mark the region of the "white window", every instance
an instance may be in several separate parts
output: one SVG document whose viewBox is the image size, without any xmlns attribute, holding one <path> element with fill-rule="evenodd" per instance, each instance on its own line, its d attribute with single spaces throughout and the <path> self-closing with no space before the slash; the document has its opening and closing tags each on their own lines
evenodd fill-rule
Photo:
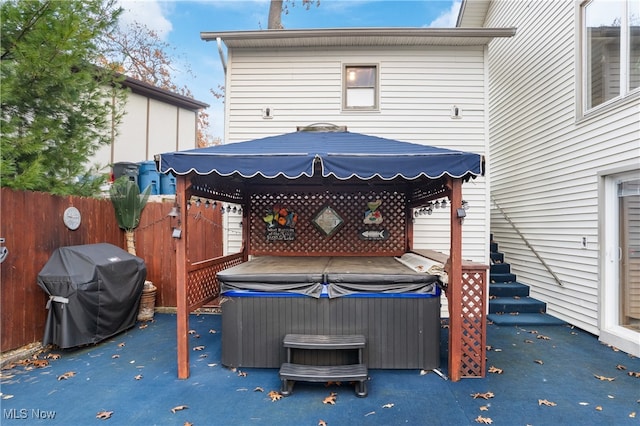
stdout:
<svg viewBox="0 0 640 426">
<path fill-rule="evenodd" d="M 640 0 L 591 0 L 582 4 L 581 12 L 583 25 L 583 107 L 586 111 L 612 100 L 626 96 L 640 87 Z"/>
<path fill-rule="evenodd" d="M 343 109 L 348 110 L 374 110 L 378 109 L 378 90 L 377 65 L 347 65 L 344 68 L 343 82 L 344 81 Z"/>
</svg>

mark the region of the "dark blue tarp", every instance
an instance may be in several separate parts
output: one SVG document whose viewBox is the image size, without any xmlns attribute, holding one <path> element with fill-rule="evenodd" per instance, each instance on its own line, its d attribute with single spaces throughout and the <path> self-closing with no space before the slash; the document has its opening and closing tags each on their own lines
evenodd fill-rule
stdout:
<svg viewBox="0 0 640 426">
<path fill-rule="evenodd" d="M 259 175 L 268 178 L 281 176 L 293 179 L 303 176 L 312 176 L 314 172 L 314 161 L 320 162 L 323 177 L 333 176 L 339 179 L 357 178 L 366 180 L 377 177 L 387 180 L 396 178 L 415 179 L 420 177 L 437 178 L 446 175 L 457 178 L 482 175 L 482 156 L 477 154 L 423 145 L 349 132 L 300 131 L 241 142 L 183 151 L 160 154 L 159 171 L 163 173 L 171 172 L 182 175 L 194 172 L 201 175 L 215 173 L 221 176 L 238 175 L 247 178 Z"/>
</svg>

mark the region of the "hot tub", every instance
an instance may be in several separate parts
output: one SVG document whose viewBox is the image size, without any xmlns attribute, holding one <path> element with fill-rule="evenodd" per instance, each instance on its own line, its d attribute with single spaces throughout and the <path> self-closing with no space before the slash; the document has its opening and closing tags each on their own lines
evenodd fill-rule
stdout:
<svg viewBox="0 0 640 426">
<path fill-rule="evenodd" d="M 224 299 L 222 306 L 222 364 L 232 367 L 278 368 L 285 361 L 286 353 L 281 344 L 285 334 L 363 334 L 367 340 L 364 358 L 368 368 L 397 369 L 434 369 L 440 366 L 440 293 L 437 276 L 416 272 L 391 257 L 269 257 L 260 257 L 218 273 Z M 356 356 L 346 351 L 302 351 L 296 351 L 294 362 L 316 365 L 328 365 L 350 363 L 349 357 Z"/>
</svg>

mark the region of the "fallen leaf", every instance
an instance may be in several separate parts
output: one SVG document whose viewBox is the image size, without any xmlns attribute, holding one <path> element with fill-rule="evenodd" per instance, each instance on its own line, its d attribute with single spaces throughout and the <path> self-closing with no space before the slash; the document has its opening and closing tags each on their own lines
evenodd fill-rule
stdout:
<svg viewBox="0 0 640 426">
<path fill-rule="evenodd" d="M 539 399 L 538 402 L 539 406 L 545 405 L 546 406 L 556 406 L 557 404 L 553 402 L 549 401 L 546 399 Z"/>
<path fill-rule="evenodd" d="M 488 371 L 489 373 L 502 374 L 503 374 L 503 370 L 494 366 L 491 366 Z"/>
<path fill-rule="evenodd" d="M 630 418 L 635 418 L 636 416 L 636 412 L 631 412 L 629 415 Z"/>
<path fill-rule="evenodd" d="M 175 414 L 177 412 L 183 410 L 190 408 L 189 407 L 185 405 L 178 405 L 180 406 L 176 406 L 171 409 L 171 412 Z"/>
<path fill-rule="evenodd" d="M 125 346 L 126 345 L 125 342 L 122 342 L 117 345 L 117 346 L 121 348 Z"/>
<path fill-rule="evenodd" d="M 196 334 L 196 330 L 190 329 L 192 330 L 188 330 L 188 334 L 192 335 Z"/>
<path fill-rule="evenodd" d="M 485 418 L 479 415 L 475 420 L 477 423 L 484 424 L 492 424 L 493 422 L 491 418 Z"/>
<path fill-rule="evenodd" d="M 489 407 L 485 405 L 486 406 L 483 406 L 479 407 L 480 411 L 488 411 L 489 409 Z"/>
<path fill-rule="evenodd" d="M 595 375 L 594 373 L 594 377 L 598 379 L 599 380 L 604 381 L 608 381 L 610 382 L 615 380 L 615 378 L 611 377 L 607 377 L 599 375 Z"/>
<path fill-rule="evenodd" d="M 65 380 L 70 378 L 71 377 L 75 376 L 76 373 L 72 371 L 68 371 L 70 372 L 63 373 L 62 375 L 58 376 L 57 380 Z"/>
<path fill-rule="evenodd" d="M 196 346 L 192 349 L 195 351 L 201 351 L 205 349 L 205 346 L 203 345 L 199 345 L 201 346 Z"/>
<path fill-rule="evenodd" d="M 324 420 L 320 419 L 318 423 L 318 426 L 327 426 L 327 424 Z"/>
<path fill-rule="evenodd" d="M 327 383 L 326 381 L 325 387 L 329 387 L 334 385 L 337 386 L 341 386 L 341 382 L 339 381 L 328 381 Z"/>
<path fill-rule="evenodd" d="M 426 375 L 430 372 L 427 370 L 422 369 L 420 372 L 421 377 L 422 375 Z"/>
<path fill-rule="evenodd" d="M 550 337 L 548 337 L 540 334 L 536 336 L 538 338 L 536 339 L 546 340 L 550 340 Z"/>
<path fill-rule="evenodd" d="M 136 380 L 140 380 L 144 377 L 143 376 L 139 374 L 139 375 L 134 376 L 134 379 Z"/>
<path fill-rule="evenodd" d="M 1 398 L 4 400 L 13 398 L 15 396 L 11 394 L 1 394 Z"/>
<path fill-rule="evenodd" d="M 394 404 L 392 403 L 389 403 L 385 404 L 381 407 L 384 408 L 390 408 L 394 407 Z"/>
<path fill-rule="evenodd" d="M 534 343 L 533 341 L 529 339 L 525 339 L 524 342 L 525 343 L 530 344 Z"/>
<path fill-rule="evenodd" d="M 254 392 L 264 392 L 264 389 L 263 388 L 258 386 L 259 387 L 254 388 Z"/>
<path fill-rule="evenodd" d="M 534 360 L 534 362 L 540 365 L 543 365 L 544 364 L 543 360 Z"/>
<path fill-rule="evenodd" d="M 247 375 L 247 373 L 246 372 L 238 371 L 237 375 L 240 377 L 246 377 Z"/>
<path fill-rule="evenodd" d="M 209 334 L 214 334 L 218 332 L 214 329 L 210 329 L 209 332 Z"/>
<path fill-rule="evenodd" d="M 212 367 L 218 366 L 217 365 L 217 363 L 210 363 L 208 364 L 207 365 L 207 366 Z"/>
<path fill-rule="evenodd" d="M 372 411 L 370 412 L 366 414 L 365 413 L 365 417 L 369 416 L 370 415 L 374 415 L 377 413 L 374 411 Z"/>
<path fill-rule="evenodd" d="M 41 360 L 35 360 L 33 361 L 33 365 L 37 368 L 43 368 L 49 365 L 49 362 L 45 359 Z"/>
<path fill-rule="evenodd" d="M 45 358 L 50 359 L 56 360 L 60 358 L 61 356 L 60 354 L 52 353 L 48 353 Z"/>
<path fill-rule="evenodd" d="M 282 394 L 276 391 L 271 391 L 268 393 L 268 397 L 272 399 L 270 400 L 273 402 L 280 400 L 282 398 Z"/>
<path fill-rule="evenodd" d="M 491 392 L 487 392 L 483 393 L 479 393 L 471 394 L 474 400 L 479 398 L 487 400 L 494 397 L 495 395 Z"/>
<path fill-rule="evenodd" d="M 602 406 L 597 406 L 596 405 L 595 410 L 600 411 L 604 410 L 603 409 Z"/>
<path fill-rule="evenodd" d="M 148 324 L 144 323 L 145 324 L 141 324 L 139 327 L 139 329 L 146 329 L 148 326 Z"/>
<path fill-rule="evenodd" d="M 331 392 L 330 395 L 324 398 L 323 401 L 324 404 L 328 404 L 335 405 L 336 401 L 337 395 L 335 392 Z"/>
<path fill-rule="evenodd" d="M 117 354 L 115 354 L 110 358 L 115 359 L 116 359 L 120 357 L 121 356 Z"/>
<path fill-rule="evenodd" d="M 617 366 L 616 364 L 616 369 L 619 370 L 626 370 L 626 366 L 619 364 Z"/>
<path fill-rule="evenodd" d="M 590 405 L 589 404 L 588 402 L 579 402 L 579 405 L 586 406 Z"/>
<path fill-rule="evenodd" d="M 187 421 L 187 422 L 184 423 L 183 426 L 193 426 L 193 425 L 192 423 Z"/>
<path fill-rule="evenodd" d="M 640 378 L 640 372 L 634 372 L 630 371 L 629 373 L 628 371 L 628 375 L 632 377 L 639 378 Z"/>
<path fill-rule="evenodd" d="M 96 418 L 104 420 L 108 419 L 112 416 L 113 412 L 114 411 L 102 411 L 97 413 Z"/>
</svg>

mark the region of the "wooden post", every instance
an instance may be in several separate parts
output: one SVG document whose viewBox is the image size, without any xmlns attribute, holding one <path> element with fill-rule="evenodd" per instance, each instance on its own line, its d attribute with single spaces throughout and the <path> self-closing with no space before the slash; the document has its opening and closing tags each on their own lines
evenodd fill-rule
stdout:
<svg viewBox="0 0 640 426">
<path fill-rule="evenodd" d="M 461 293 L 462 287 L 462 220 L 457 216 L 457 209 L 462 206 L 461 179 L 449 178 L 450 196 L 450 248 L 448 278 L 448 298 L 450 319 L 449 320 L 449 371 L 451 380 L 455 382 L 461 379 L 463 317 Z"/>
<path fill-rule="evenodd" d="M 187 176 L 176 176 L 176 202 L 180 210 L 180 215 L 178 218 L 180 222 L 181 238 L 175 239 L 176 247 L 176 288 L 177 310 L 177 347 L 178 369 L 178 378 L 185 379 L 189 377 L 189 349 L 188 344 L 189 316 L 189 310 L 187 292 L 187 282 L 188 278 L 187 267 L 188 262 L 187 255 L 187 188 Z"/>
</svg>

